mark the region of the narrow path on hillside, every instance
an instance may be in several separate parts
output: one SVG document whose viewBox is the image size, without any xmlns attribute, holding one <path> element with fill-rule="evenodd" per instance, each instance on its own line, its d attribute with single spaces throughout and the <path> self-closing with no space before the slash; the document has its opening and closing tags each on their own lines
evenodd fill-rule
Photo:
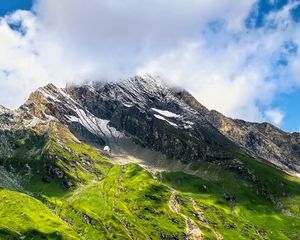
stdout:
<svg viewBox="0 0 300 240">
<path fill-rule="evenodd" d="M 202 240 L 203 238 L 203 234 L 202 232 L 196 223 L 190 218 L 181 212 L 180 206 L 176 198 L 176 190 L 172 189 L 172 193 L 169 202 L 169 206 L 172 211 L 180 215 L 185 219 L 186 225 L 185 231 L 186 235 L 186 240 Z"/>
<path fill-rule="evenodd" d="M 197 224 L 190 218 L 181 212 L 180 204 L 176 198 L 177 191 L 171 187 L 165 184 L 161 181 L 161 176 L 157 176 L 153 175 L 153 178 L 158 181 L 163 185 L 168 188 L 171 192 L 171 196 L 169 200 L 169 208 L 174 212 L 180 215 L 185 219 L 186 223 L 186 240 L 199 240 L 203 239 L 203 234 L 201 230 Z M 210 227 L 205 218 L 205 217 L 200 208 L 193 198 L 189 197 L 189 199 L 191 202 L 193 206 L 195 211 L 196 211 L 198 220 L 206 227 L 210 229 L 214 234 L 216 236 L 217 240 L 223 240 L 223 236 L 219 233 Z"/>
<path fill-rule="evenodd" d="M 121 169 L 120 175 L 118 180 L 118 184 L 114 195 L 113 208 L 114 212 L 118 213 L 117 205 L 117 201 L 119 198 L 119 194 L 122 188 L 122 184 L 124 171 L 124 166 L 122 165 L 120 165 L 120 171 Z"/>
<path fill-rule="evenodd" d="M 119 195 L 122 189 L 122 185 L 124 173 L 125 172 L 124 165 L 120 165 L 120 171 L 121 169 L 120 175 L 119 177 L 116 191 L 114 195 L 113 208 L 114 212 L 120 216 L 121 217 L 119 214 L 120 212 L 117 207 L 117 202 L 119 199 Z M 128 228 L 126 222 L 125 218 L 122 218 L 121 221 L 121 223 L 124 227 L 128 235 L 133 239 L 134 239 L 134 237 Z"/>
<path fill-rule="evenodd" d="M 214 234 L 216 236 L 217 240 L 222 240 L 223 238 L 223 236 L 221 234 L 210 227 L 203 213 L 198 205 L 193 198 L 190 197 L 189 199 L 191 202 L 197 214 L 197 217 L 202 224 L 206 227 L 210 229 Z"/>
</svg>

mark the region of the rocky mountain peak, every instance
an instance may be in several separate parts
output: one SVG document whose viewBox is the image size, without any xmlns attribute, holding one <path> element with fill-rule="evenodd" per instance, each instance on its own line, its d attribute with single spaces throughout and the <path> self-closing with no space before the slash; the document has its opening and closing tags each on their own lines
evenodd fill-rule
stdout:
<svg viewBox="0 0 300 240">
<path fill-rule="evenodd" d="M 0 114 L 3 114 L 9 112 L 10 110 L 1 105 L 0 106 Z"/>
<path fill-rule="evenodd" d="M 179 89 L 173 88 L 171 89 L 175 97 L 176 97 L 184 102 L 189 106 L 194 109 L 195 109 L 204 114 L 209 114 L 209 110 L 204 106 L 197 101 L 195 97 L 194 97 L 187 91 L 183 89 Z"/>
<path fill-rule="evenodd" d="M 0 228 L 0 239 L 121 239 L 201 239 L 208 238 L 221 239 L 241 237 L 245 239 L 272 239 L 278 236 L 288 239 L 297 239 L 299 216 L 299 180 L 266 165 L 272 164 L 290 173 L 299 173 L 300 139 L 299 134 L 289 134 L 267 123 L 254 123 L 228 118 L 216 111 L 209 111 L 188 92 L 182 89 L 175 89 L 149 76 L 143 77 L 138 76 L 121 82 L 72 85 L 62 88 L 49 84 L 32 93 L 27 102 L 14 112 L 0 107 L 0 195 L 0 209 L 4 230 Z M 53 228 L 53 234 L 43 233 L 46 228 Z M 275 226 L 267 227 L 271 215 Z M 15 226 L 12 221 L 14 217 L 18 220 Z M 29 232 L 23 229 L 23 225 L 28 226 Z M 282 227 L 291 225 L 292 229 Z"/>
<path fill-rule="evenodd" d="M 232 144 L 242 149 L 253 156 L 262 158 L 282 169 L 296 173 L 300 172 L 300 139 L 299 134 L 289 134 L 267 123 L 253 123 L 229 118 L 214 110 L 210 111 L 196 100 L 188 91 L 171 87 L 165 84 L 162 80 L 147 76 L 136 76 L 120 82 L 95 82 L 79 85 L 70 85 L 63 89 L 57 87 L 50 83 L 31 94 L 28 100 L 20 109 L 44 121 L 55 120 L 67 125 L 76 136 L 94 144 L 111 145 L 112 150 L 116 149 L 127 152 L 129 147 L 124 147 L 124 142 L 131 142 L 130 146 L 140 146 L 154 151 L 163 153 L 168 158 L 175 158 L 182 161 L 191 162 L 205 159 L 211 161 L 229 159 L 231 154 L 228 150 Z"/>
</svg>

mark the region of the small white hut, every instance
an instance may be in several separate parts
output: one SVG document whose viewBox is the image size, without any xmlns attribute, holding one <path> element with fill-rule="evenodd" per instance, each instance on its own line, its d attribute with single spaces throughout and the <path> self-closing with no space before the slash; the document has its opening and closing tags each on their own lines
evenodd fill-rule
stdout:
<svg viewBox="0 0 300 240">
<path fill-rule="evenodd" d="M 105 146 L 103 150 L 107 153 L 110 154 L 111 150 L 112 149 L 108 146 Z"/>
</svg>

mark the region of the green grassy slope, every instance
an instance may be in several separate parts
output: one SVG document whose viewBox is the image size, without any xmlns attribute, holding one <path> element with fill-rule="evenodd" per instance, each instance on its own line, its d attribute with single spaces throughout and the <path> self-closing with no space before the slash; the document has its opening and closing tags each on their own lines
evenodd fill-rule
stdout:
<svg viewBox="0 0 300 240">
<path fill-rule="evenodd" d="M 7 190 L 0 190 L 0 239 L 80 239 L 80 236 L 70 227 L 41 202 L 34 198 L 24 194 Z"/>
<path fill-rule="evenodd" d="M 248 157 L 240 155 L 240 158 L 253 172 L 257 179 L 253 182 L 243 178 L 240 175 L 229 172 L 223 169 L 222 171 L 216 166 L 207 166 L 201 170 L 219 177 L 214 180 L 201 178 L 180 172 L 174 173 L 165 172 L 160 175 L 161 181 L 178 191 L 178 198 L 182 205 L 185 212 L 199 219 L 199 213 L 195 209 L 195 205 L 199 207 L 204 220 L 200 222 L 200 226 L 207 224 L 222 235 L 226 239 L 296 239 L 300 239 L 300 214 L 299 210 L 300 202 L 300 181 L 266 165 L 258 162 Z"/>
<path fill-rule="evenodd" d="M 106 178 L 99 182 L 93 183 L 76 191 L 73 195 L 65 199 L 60 203 L 56 203 L 56 211 L 76 228 L 81 228 L 82 233 L 86 239 L 158 239 L 161 237 L 172 239 L 176 236 L 182 240 L 184 237 L 184 222 L 182 218 L 168 207 L 168 203 L 170 196 L 170 192 L 167 187 L 160 184 L 151 177 L 151 175 L 140 167 L 133 164 L 123 166 L 116 165 L 111 169 Z"/>
<path fill-rule="evenodd" d="M 91 147 L 78 141 L 64 128 L 57 126 L 57 130 L 48 135 L 38 131 L 17 134 L 10 141 L 15 140 L 10 156 L 0 156 L 0 163 L 6 168 L 0 170 L 7 175 L 0 179 L 0 239 L 171 239 L 253 239 L 300 239 L 300 180 L 289 176 L 277 170 L 240 153 L 235 153 L 239 163 L 243 167 L 243 171 L 238 171 L 208 163 L 201 162 L 194 165 L 195 175 L 179 172 L 163 172 L 153 176 L 138 165 L 130 164 L 122 166 L 113 164 Z"/>
</svg>

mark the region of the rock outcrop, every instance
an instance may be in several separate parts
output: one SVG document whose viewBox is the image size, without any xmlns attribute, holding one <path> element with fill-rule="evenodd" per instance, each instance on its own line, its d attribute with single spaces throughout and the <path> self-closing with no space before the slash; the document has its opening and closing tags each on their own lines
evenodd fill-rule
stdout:
<svg viewBox="0 0 300 240">
<path fill-rule="evenodd" d="M 209 110 L 199 103 L 191 94 L 184 90 L 171 88 L 148 76 L 138 76 L 116 83 L 92 83 L 80 85 L 71 85 L 63 89 L 58 88 L 51 84 L 41 88 L 32 93 L 28 101 L 16 111 L 24 117 L 33 116 L 37 120 L 44 121 L 55 120 L 64 124 L 79 138 L 94 145 L 103 146 L 107 145 L 112 148 L 112 152 L 117 151 L 125 153 L 130 151 L 138 146 L 153 151 L 162 153 L 166 158 L 179 160 L 183 163 L 188 164 L 204 160 L 220 164 L 234 161 L 232 149 L 241 149 L 254 156 L 265 160 L 286 171 L 296 174 L 300 173 L 300 133 L 287 133 L 267 123 L 253 123 L 229 118 L 213 110 Z M 7 117 L 16 113 L 1 107 L 1 118 Z"/>
</svg>

